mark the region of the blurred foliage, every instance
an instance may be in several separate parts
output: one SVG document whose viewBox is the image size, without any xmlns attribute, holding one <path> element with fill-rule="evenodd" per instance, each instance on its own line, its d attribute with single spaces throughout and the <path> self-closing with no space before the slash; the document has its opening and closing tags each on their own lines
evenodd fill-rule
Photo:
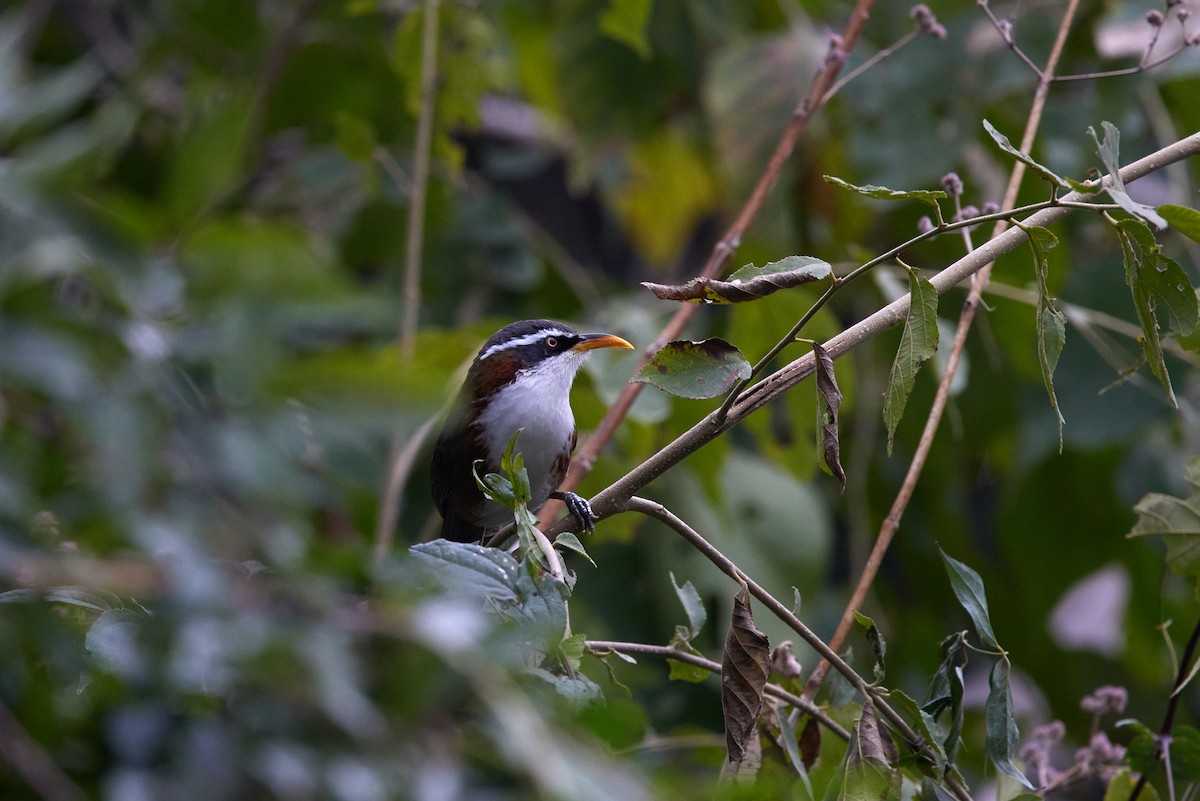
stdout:
<svg viewBox="0 0 1200 801">
<path fill-rule="evenodd" d="M 441 3 L 438 91 L 415 358 L 404 361 L 396 340 L 420 84 L 421 4 L 407 0 L 143 0 L 134 4 L 16 0 L 0 10 L 0 601 L 0 797 L 61 799 L 685 798 L 711 792 L 724 753 L 718 680 L 668 682 L 665 662 L 583 657 L 579 675 L 605 696 L 590 704 L 528 667 L 521 632 L 433 582 L 406 549 L 434 530 L 423 450 L 404 486 L 397 543 L 379 564 L 371 559 L 393 438 L 403 443 L 442 407 L 480 341 L 506 321 L 557 316 L 648 343 L 674 308 L 650 298 L 637 282 L 683 283 L 695 275 L 749 191 L 849 7 L 817 0 L 499 0 Z M 943 657 L 939 643 L 969 623 L 940 567 L 939 544 L 975 569 L 989 589 L 991 624 L 1011 659 L 1014 712 L 1024 729 L 1057 718 L 1067 723 L 1062 759 L 1087 742 L 1092 718 L 1079 701 L 1101 683 L 1128 687 L 1130 714 L 1157 727 L 1176 672 L 1166 640 L 1184 640 L 1199 612 L 1192 583 L 1166 572 L 1161 538 L 1125 539 L 1143 495 L 1188 496 L 1183 466 L 1200 448 L 1196 357 L 1165 356 L 1179 408 L 1173 410 L 1130 336 L 1071 318 L 1055 377 L 1065 448 L 1042 383 L 1035 318 L 1037 277 L 1027 248 L 998 262 L 994 280 L 1028 292 L 1027 302 L 993 295 L 971 338 L 964 378 L 866 610 L 887 640 L 888 681 L 920 699 Z M 972 4 L 933 3 L 949 36 L 918 39 L 847 86 L 818 115 L 738 250 L 736 265 L 811 254 L 841 273 L 915 234 L 920 203 L 868 201 L 820 179 L 929 191 L 953 168 L 965 179 L 965 204 L 999 200 L 1010 163 L 980 125 L 1020 132 L 1035 82 Z M 806 383 L 647 488 L 821 633 L 830 632 L 907 466 L 933 392 L 932 361 L 917 379 L 888 458 L 881 394 L 901 335 L 896 329 L 837 362 L 846 493 L 816 468 L 816 399 Z M 710 657 L 719 651 L 736 587 L 664 527 L 625 515 L 606 520 L 586 546 L 598 567 L 573 558 L 572 629 L 595 639 L 666 643 L 685 618 L 675 588 L 686 581 L 711 614 L 689 643 Z M 1081 178 L 1099 162 L 1086 128 L 1114 123 L 1125 163 L 1200 127 L 1200 62 L 1193 49 L 1147 74 L 1055 85 L 1033 156 L 1060 174 Z M 1076 213 L 1056 228 L 1045 281 L 1058 302 L 1136 322 L 1118 244 L 1102 221 Z M 601 490 L 714 407 L 647 389 L 581 491 Z M 821 290 L 808 285 L 739 307 L 703 308 L 688 338 L 725 337 L 755 362 L 791 327 Z M 1092 4 L 1068 41 L 1062 71 L 1079 72 L 1132 64 L 1149 36 L 1144 4 Z M 803 335 L 823 339 L 880 307 L 907 279 L 886 267 L 818 313 Z M 637 361 L 636 354 L 596 356 L 574 394 L 581 430 L 592 428 Z M 966 664 L 963 766 L 970 787 L 982 787 L 987 659 Z M 1196 206 L 1196 160 L 1131 185 L 1139 202 Z M 1045 57 L 1062 5 L 1015 6 L 1017 38 L 1036 63 Z M 907 7 L 876 7 L 847 69 L 911 30 Z M 927 274 L 962 255 L 960 237 L 941 237 L 907 254 Z M 838 769 L 844 746 L 827 734 L 809 776 L 818 795 Z M 1196 282 L 1200 248 L 1168 230 L 1163 249 Z M 860 710 L 832 678 L 818 699 L 846 726 Z M 783 757 L 761 779 L 799 798 Z M 756 619 L 773 646 L 792 635 L 761 613 Z M 1200 694 L 1186 692 L 1177 717 L 1194 725 Z M 848 658 L 869 673 L 871 648 L 860 638 Z M 1046 185 L 1027 179 L 1019 203 L 1045 199 Z M 958 292 L 941 301 L 942 323 L 954 320 Z M 762 791 L 728 785 L 728 798 Z M 816 659 L 797 645 L 806 672 Z"/>
</svg>

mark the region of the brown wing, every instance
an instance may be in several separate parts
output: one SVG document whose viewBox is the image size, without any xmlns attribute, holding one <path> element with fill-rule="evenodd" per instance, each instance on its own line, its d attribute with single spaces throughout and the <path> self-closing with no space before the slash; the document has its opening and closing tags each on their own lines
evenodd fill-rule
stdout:
<svg viewBox="0 0 1200 801">
<path fill-rule="evenodd" d="M 472 462 L 476 458 L 462 415 L 455 415 L 448 420 L 435 445 L 431 463 L 431 492 L 434 503 L 443 518 L 442 537 L 459 542 L 480 541 L 484 530 L 469 519 L 470 510 L 485 500 L 476 485 L 472 471 Z"/>
</svg>

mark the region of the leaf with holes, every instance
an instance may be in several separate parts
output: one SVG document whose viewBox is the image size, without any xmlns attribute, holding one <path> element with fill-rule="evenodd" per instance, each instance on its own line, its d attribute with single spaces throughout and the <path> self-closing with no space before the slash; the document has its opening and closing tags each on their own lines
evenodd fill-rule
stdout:
<svg viewBox="0 0 1200 801">
<path fill-rule="evenodd" d="M 781 290 L 828 278 L 832 275 L 831 266 L 823 260 L 809 256 L 791 256 L 759 267 L 753 264 L 746 265 L 724 280 L 701 277 L 682 285 L 668 285 L 646 282 L 641 284 L 660 299 L 687 302 L 716 303 L 740 303 L 762 298 Z"/>
<path fill-rule="evenodd" d="M 1071 188 L 1071 183 L 1056 174 L 1048 168 L 1038 162 L 1025 152 L 1012 145 L 1009 139 L 995 128 L 988 120 L 984 119 L 983 126 L 996 145 L 1002 150 L 1028 166 L 1035 171 L 1043 178 L 1061 188 L 1066 189 Z"/>
<path fill-rule="evenodd" d="M 916 201 L 934 208 L 938 206 L 937 200 L 948 197 L 946 192 L 941 190 L 893 190 L 886 187 L 871 185 L 860 186 L 854 185 L 834 176 L 824 175 L 824 180 L 829 183 L 870 198 L 879 200 Z"/>
<path fill-rule="evenodd" d="M 1149 228 L 1141 221 L 1126 219 L 1118 222 L 1116 228 L 1123 255 L 1126 278 L 1142 330 L 1141 344 L 1151 371 L 1161 382 L 1173 407 L 1177 404 L 1163 355 L 1157 310 L 1164 310 L 1168 323 L 1167 330 L 1185 336 L 1196 332 L 1199 309 L 1195 292 L 1186 273 L 1177 263 L 1163 255 Z"/>
<path fill-rule="evenodd" d="M 888 455 L 892 452 L 895 432 L 915 383 L 916 375 L 922 363 L 936 354 L 938 343 L 937 313 L 938 299 L 937 291 L 927 279 L 921 278 L 914 270 L 908 270 L 910 289 L 910 311 L 903 330 L 899 347 L 890 372 L 883 408 L 883 415 L 888 431 Z"/>
<path fill-rule="evenodd" d="M 754 624 L 747 587 L 743 587 L 735 597 L 730 627 L 727 634 L 722 659 L 722 710 L 726 733 L 728 755 L 730 762 L 741 762 L 746 755 L 750 739 L 757 737 L 757 720 L 762 707 L 763 695 L 770 669 L 769 645 L 766 635 Z"/>
<path fill-rule="evenodd" d="M 1160 230 L 1168 227 L 1167 221 L 1159 215 L 1155 208 L 1135 201 L 1129 196 L 1119 172 L 1119 129 L 1105 120 L 1101 125 L 1103 137 L 1098 137 L 1094 128 L 1089 126 L 1088 131 L 1097 145 L 1097 152 L 1105 168 L 1109 173 L 1111 180 L 1104 188 L 1114 202 L 1127 212 L 1137 218 L 1153 225 Z"/>
<path fill-rule="evenodd" d="M 819 343 L 813 342 L 816 370 L 818 458 L 818 463 L 823 470 L 838 479 L 843 492 L 846 486 L 846 474 L 840 462 L 840 446 L 838 426 L 838 416 L 843 396 L 837 384 L 832 357 L 828 353 Z"/>
<path fill-rule="evenodd" d="M 700 341 L 674 341 L 663 347 L 631 381 L 650 384 L 671 394 L 692 399 L 702 399 L 714 397 L 728 391 L 736 382 L 750 377 L 752 368 L 739 349 L 726 341 L 716 338 Z"/>
</svg>

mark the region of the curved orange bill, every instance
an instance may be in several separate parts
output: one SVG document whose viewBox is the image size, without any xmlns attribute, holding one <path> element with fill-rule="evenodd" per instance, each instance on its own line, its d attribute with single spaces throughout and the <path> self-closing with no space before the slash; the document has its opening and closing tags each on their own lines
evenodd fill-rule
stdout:
<svg viewBox="0 0 1200 801">
<path fill-rule="evenodd" d="M 591 334 L 582 334 L 580 342 L 574 346 L 573 350 L 582 352 L 600 348 L 618 348 L 633 349 L 632 345 L 624 339 L 615 335 L 604 333 L 593 333 Z"/>
</svg>

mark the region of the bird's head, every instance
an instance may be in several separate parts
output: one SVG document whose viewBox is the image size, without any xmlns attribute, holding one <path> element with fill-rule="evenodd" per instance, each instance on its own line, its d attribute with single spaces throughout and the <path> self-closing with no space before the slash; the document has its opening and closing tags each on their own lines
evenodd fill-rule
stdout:
<svg viewBox="0 0 1200 801">
<path fill-rule="evenodd" d="M 468 385 L 475 400 L 487 399 L 517 380 L 536 382 L 548 392 L 557 391 L 569 392 L 572 381 L 590 351 L 599 348 L 633 348 L 631 344 L 619 336 L 605 333 L 581 333 L 566 325 L 555 321 L 538 319 L 514 322 L 499 330 L 486 341 L 468 371 Z"/>
</svg>

